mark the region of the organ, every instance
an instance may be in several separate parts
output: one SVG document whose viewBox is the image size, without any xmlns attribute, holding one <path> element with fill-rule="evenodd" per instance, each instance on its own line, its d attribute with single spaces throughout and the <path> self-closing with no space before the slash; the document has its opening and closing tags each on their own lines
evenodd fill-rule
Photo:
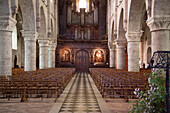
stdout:
<svg viewBox="0 0 170 113">
<path fill-rule="evenodd" d="M 97 0 L 67 0 L 65 5 L 64 3 L 64 5 L 63 9 L 58 10 L 63 11 L 61 16 L 60 17 L 60 25 L 64 29 L 60 30 L 60 35 L 58 35 L 58 45 L 56 53 L 58 53 L 58 56 L 56 60 L 57 62 L 56 66 L 63 67 L 67 66 L 80 67 L 76 65 L 79 65 L 84 68 L 79 70 L 87 69 L 86 70 L 87 72 L 88 67 L 100 66 L 106 66 L 106 62 L 108 62 L 107 58 L 108 54 L 107 41 L 107 37 L 106 33 L 102 35 L 100 33 L 99 28 L 102 24 L 106 24 L 105 21 L 103 23 L 99 22 L 100 18 L 99 10 L 102 10 L 107 11 L 105 10 L 100 8 L 100 2 Z M 69 51 L 70 55 L 70 62 L 66 62 L 62 60 L 63 58 L 62 51 L 63 51 L 65 50 Z M 102 52 L 102 56 L 103 56 L 102 60 L 96 60 L 97 57 L 95 55 L 96 50 L 98 50 Z M 80 59 L 77 61 L 76 57 Z M 63 25 L 65 22 L 65 26 Z M 87 66 L 87 67 L 83 67 L 83 66 Z"/>
<path fill-rule="evenodd" d="M 67 34 L 69 39 L 78 40 L 93 40 L 98 38 L 99 37 L 98 33 L 99 19 L 98 12 L 99 14 L 99 4 L 100 4 L 98 0 L 96 0 L 94 3 L 93 1 L 94 8 L 95 9 L 91 11 L 87 10 L 87 4 L 86 0 L 80 0 L 79 3 L 79 8 L 76 12 L 76 10 L 72 10 L 72 2 L 73 1 L 69 0 L 66 2 L 67 8 Z"/>
</svg>

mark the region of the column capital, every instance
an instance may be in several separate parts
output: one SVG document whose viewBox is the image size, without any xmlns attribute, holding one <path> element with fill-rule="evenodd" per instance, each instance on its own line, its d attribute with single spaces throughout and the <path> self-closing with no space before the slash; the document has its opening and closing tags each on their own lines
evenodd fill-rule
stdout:
<svg viewBox="0 0 170 113">
<path fill-rule="evenodd" d="M 110 51 L 115 51 L 115 48 L 117 47 L 109 47 L 109 51 L 112 52 Z"/>
<path fill-rule="evenodd" d="M 50 43 L 49 46 L 49 50 L 55 51 L 56 49 L 57 43 Z"/>
<path fill-rule="evenodd" d="M 47 39 L 42 39 L 40 40 L 39 38 L 38 42 L 40 47 L 48 47 L 49 45 L 49 40 Z"/>
<path fill-rule="evenodd" d="M 124 40 L 116 40 L 116 48 L 120 49 L 124 49 L 126 47 L 126 43 L 128 43 Z"/>
<path fill-rule="evenodd" d="M 9 16 L 0 16 L 0 30 L 7 31 L 11 31 L 12 32 L 17 22 L 16 20 Z"/>
<path fill-rule="evenodd" d="M 116 46 L 115 42 L 114 44 L 113 42 L 111 46 L 111 44 L 108 45 L 110 51 L 115 50 Z"/>
<path fill-rule="evenodd" d="M 21 30 L 22 36 L 24 37 L 24 41 L 36 41 L 37 37 L 38 37 L 38 33 L 35 31 L 27 31 Z"/>
<path fill-rule="evenodd" d="M 52 37 L 48 40 L 53 43 L 57 43 L 57 36 L 56 37 Z"/>
<path fill-rule="evenodd" d="M 158 17 L 152 17 L 147 20 L 147 25 L 149 26 L 151 33 L 153 31 L 166 30 L 170 30 L 170 16 L 161 17 L 157 16 Z"/>
<path fill-rule="evenodd" d="M 139 42 L 142 35 L 143 35 L 143 31 L 139 32 L 127 32 L 125 35 L 128 43 L 129 42 Z"/>
</svg>

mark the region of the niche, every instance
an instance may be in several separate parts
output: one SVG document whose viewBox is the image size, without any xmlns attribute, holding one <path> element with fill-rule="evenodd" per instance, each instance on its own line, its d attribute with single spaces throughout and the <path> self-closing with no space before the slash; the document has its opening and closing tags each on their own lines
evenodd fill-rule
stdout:
<svg viewBox="0 0 170 113">
<path fill-rule="evenodd" d="M 104 62 L 104 54 L 101 50 L 97 50 L 95 53 L 95 57 L 94 55 L 95 59 L 95 62 Z"/>
<path fill-rule="evenodd" d="M 63 51 L 62 49 L 61 56 L 61 61 L 64 62 L 70 62 L 70 54 L 69 50 L 64 49 Z"/>
</svg>

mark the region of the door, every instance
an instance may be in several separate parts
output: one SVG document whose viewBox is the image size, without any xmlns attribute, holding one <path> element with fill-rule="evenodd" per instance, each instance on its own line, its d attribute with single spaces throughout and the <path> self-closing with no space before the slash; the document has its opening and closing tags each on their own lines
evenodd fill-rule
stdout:
<svg viewBox="0 0 170 113">
<path fill-rule="evenodd" d="M 76 71 L 81 72 L 88 72 L 89 66 L 89 57 L 88 52 L 84 50 L 81 50 L 77 52 L 76 55 L 76 60 L 75 58 L 76 62 Z"/>
</svg>

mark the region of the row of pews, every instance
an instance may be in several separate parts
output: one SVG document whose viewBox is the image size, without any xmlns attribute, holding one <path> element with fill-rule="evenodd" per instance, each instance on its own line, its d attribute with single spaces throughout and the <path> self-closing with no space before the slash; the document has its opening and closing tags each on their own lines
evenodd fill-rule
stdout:
<svg viewBox="0 0 170 113">
<path fill-rule="evenodd" d="M 101 94 L 104 99 L 107 100 L 107 97 L 113 98 L 115 97 L 119 97 L 123 98 L 128 102 L 130 98 L 137 98 L 134 94 L 135 89 L 141 90 L 143 91 L 147 90 L 148 83 L 148 79 L 149 75 L 151 72 L 151 70 L 141 70 L 141 72 L 130 72 L 124 71 L 108 68 L 89 68 L 90 74 L 97 87 Z"/>
<path fill-rule="evenodd" d="M 29 98 L 42 98 L 40 99 L 47 98 L 55 98 L 55 102 L 57 99 L 62 93 L 66 86 L 74 75 L 75 71 L 75 68 L 54 68 L 52 69 L 46 69 L 34 71 L 24 72 L 24 70 L 22 69 L 13 69 L 12 73 L 14 74 L 11 76 L 0 76 L 0 98 L 6 98 L 9 100 L 12 98 L 21 98 L 21 102 L 23 102 L 27 100 Z"/>
</svg>

